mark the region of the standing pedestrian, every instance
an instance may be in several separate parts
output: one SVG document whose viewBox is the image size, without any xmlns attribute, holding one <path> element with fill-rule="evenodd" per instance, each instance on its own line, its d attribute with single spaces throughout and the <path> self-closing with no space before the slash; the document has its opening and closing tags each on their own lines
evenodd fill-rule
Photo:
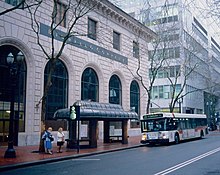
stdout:
<svg viewBox="0 0 220 175">
<path fill-rule="evenodd" d="M 52 154 L 52 141 L 54 141 L 54 138 L 51 132 L 52 132 L 52 127 L 49 127 L 45 132 L 42 137 L 43 141 L 44 139 L 45 153 Z"/>
<path fill-rule="evenodd" d="M 61 149 L 65 141 L 65 136 L 63 132 L 63 128 L 61 126 L 58 130 L 57 135 L 57 147 L 58 145 L 57 151 L 58 153 L 62 153 L 62 149 Z"/>
</svg>

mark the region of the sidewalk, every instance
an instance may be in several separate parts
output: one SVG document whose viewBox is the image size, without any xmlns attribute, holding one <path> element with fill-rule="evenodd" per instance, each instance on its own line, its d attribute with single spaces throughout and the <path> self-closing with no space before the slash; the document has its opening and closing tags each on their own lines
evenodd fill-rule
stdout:
<svg viewBox="0 0 220 175">
<path fill-rule="evenodd" d="M 53 155 L 46 154 L 42 153 L 38 153 L 38 145 L 34 146 L 15 146 L 14 148 L 16 152 L 16 158 L 4 158 L 5 151 L 7 150 L 7 146 L 1 146 L 0 149 L 0 172 L 5 171 L 11 169 L 20 168 L 22 167 L 34 165 L 41 164 L 63 160 L 71 159 L 73 158 L 82 157 L 90 155 L 103 153 L 108 152 L 121 150 L 126 149 L 133 148 L 141 146 L 140 142 L 141 138 L 141 136 L 130 136 L 128 140 L 128 144 L 123 144 L 118 142 L 112 143 L 103 143 L 103 140 L 99 140 L 97 148 L 80 149 L 78 154 L 76 149 L 66 149 L 64 145 L 62 153 L 57 153 L 56 151 L 57 147 L 56 146 L 56 142 L 53 146 Z"/>
</svg>

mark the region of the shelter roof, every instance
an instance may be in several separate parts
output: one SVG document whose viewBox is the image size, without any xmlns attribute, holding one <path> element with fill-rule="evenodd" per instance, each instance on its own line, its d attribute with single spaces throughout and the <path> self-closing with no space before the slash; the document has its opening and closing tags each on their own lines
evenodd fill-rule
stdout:
<svg viewBox="0 0 220 175">
<path fill-rule="evenodd" d="M 134 119 L 138 120 L 138 114 L 135 112 L 128 111 L 124 111 L 121 105 L 115 104 L 106 103 L 102 103 L 87 101 L 82 101 L 80 100 L 76 102 L 75 101 L 74 106 L 80 106 L 80 120 L 98 119 L 99 120 L 123 120 Z M 64 108 L 66 109 L 60 109 L 55 112 L 53 118 L 57 120 L 58 119 L 65 119 L 69 120 L 70 118 L 70 109 L 68 108 Z"/>
</svg>

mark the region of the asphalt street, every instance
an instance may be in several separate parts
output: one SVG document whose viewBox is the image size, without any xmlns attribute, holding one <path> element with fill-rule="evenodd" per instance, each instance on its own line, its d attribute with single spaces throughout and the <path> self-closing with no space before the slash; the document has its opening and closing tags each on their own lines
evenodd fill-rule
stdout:
<svg viewBox="0 0 220 175">
<path fill-rule="evenodd" d="M 172 175 L 213 175 L 220 174 L 220 168 L 219 164 L 220 160 L 220 135 L 215 136 L 208 136 L 203 139 L 195 140 L 188 142 L 184 142 L 177 145 L 161 146 L 161 145 L 152 147 L 148 146 L 140 147 L 138 148 L 108 153 L 63 161 L 18 169 L 4 172 L 4 175 L 67 175 L 113 175 L 163 175 L 167 174 Z"/>
</svg>

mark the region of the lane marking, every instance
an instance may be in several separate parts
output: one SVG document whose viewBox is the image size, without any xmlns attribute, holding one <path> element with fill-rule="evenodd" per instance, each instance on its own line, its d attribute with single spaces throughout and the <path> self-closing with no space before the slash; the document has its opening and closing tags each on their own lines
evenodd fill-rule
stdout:
<svg viewBox="0 0 220 175">
<path fill-rule="evenodd" d="M 220 147 L 219 147 L 215 149 L 210 151 L 198 156 L 186 161 L 181 163 L 169 168 L 155 174 L 153 175 L 165 175 L 176 170 L 186 166 L 192 163 L 204 158 L 213 154 L 220 151 Z"/>
</svg>

